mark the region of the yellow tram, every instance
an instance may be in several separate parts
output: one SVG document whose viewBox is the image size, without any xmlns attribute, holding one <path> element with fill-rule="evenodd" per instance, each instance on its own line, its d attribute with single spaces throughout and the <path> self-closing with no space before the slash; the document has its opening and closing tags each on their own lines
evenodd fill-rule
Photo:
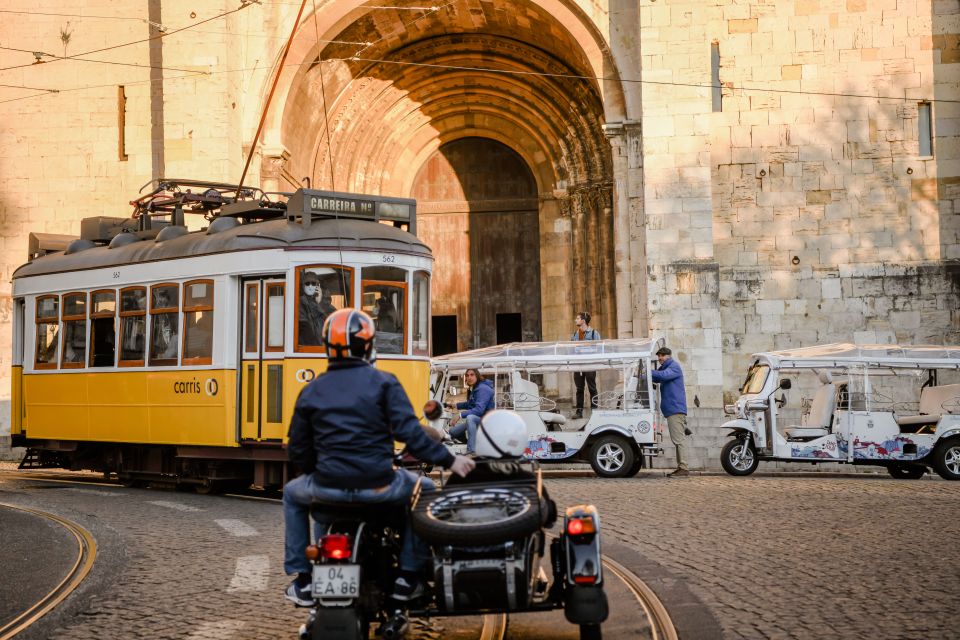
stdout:
<svg viewBox="0 0 960 640">
<path fill-rule="evenodd" d="M 194 181 L 159 180 L 151 192 L 137 200 L 132 218 L 93 218 L 82 221 L 81 234 L 61 251 L 37 256 L 13 274 L 14 319 L 12 433 L 14 446 L 29 447 L 25 465 L 101 470 L 131 483 L 145 481 L 196 485 L 201 490 L 222 485 L 279 486 L 286 478 L 285 432 L 300 389 L 327 367 L 319 329 L 327 314 L 346 305 L 365 309 L 377 322 L 377 367 L 396 374 L 416 407 L 425 403 L 428 388 L 431 251 L 415 235 L 416 216 L 414 200 L 301 189 L 292 194 L 265 194 L 254 189 Z M 190 232 L 184 222 L 187 214 L 202 214 L 208 223 L 202 230 Z"/>
</svg>

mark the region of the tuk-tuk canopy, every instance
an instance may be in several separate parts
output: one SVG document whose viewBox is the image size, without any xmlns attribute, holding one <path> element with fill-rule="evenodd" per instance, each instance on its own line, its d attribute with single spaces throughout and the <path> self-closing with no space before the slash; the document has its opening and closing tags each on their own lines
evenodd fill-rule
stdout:
<svg viewBox="0 0 960 640">
<path fill-rule="evenodd" d="M 443 370 L 454 373 L 473 368 L 483 371 L 505 371 L 513 369 L 552 371 L 586 371 L 606 369 L 619 369 L 643 359 L 653 358 L 657 350 L 665 344 L 662 337 L 653 338 L 619 339 L 588 341 L 539 342 L 519 342 L 494 346 L 436 357 L 431 360 L 433 370 Z"/>
<path fill-rule="evenodd" d="M 768 363 L 772 368 L 783 369 L 846 369 L 854 367 L 898 368 L 915 369 L 953 369 L 960 368 L 960 347 L 933 345 L 898 345 L 894 344 L 872 345 L 860 345 L 849 343 L 837 343 L 831 344 L 753 354 L 756 361 Z"/>
</svg>

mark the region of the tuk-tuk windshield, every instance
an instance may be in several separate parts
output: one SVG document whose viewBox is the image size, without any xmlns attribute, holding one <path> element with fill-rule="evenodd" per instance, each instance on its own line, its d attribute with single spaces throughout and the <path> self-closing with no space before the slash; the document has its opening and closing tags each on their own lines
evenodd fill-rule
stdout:
<svg viewBox="0 0 960 640">
<path fill-rule="evenodd" d="M 756 363 L 749 370 L 745 381 L 741 390 L 741 394 L 755 394 L 761 391 L 766 381 L 770 369 L 768 365 Z"/>
</svg>

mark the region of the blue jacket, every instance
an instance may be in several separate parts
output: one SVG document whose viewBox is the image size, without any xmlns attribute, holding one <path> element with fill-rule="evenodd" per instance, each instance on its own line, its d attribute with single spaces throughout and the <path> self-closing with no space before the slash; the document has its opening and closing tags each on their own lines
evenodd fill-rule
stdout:
<svg viewBox="0 0 960 640">
<path fill-rule="evenodd" d="M 660 383 L 661 411 L 665 417 L 677 414 L 687 414 L 687 409 L 683 375 L 680 365 L 672 358 L 668 358 L 659 369 L 651 372 L 653 382 Z"/>
<path fill-rule="evenodd" d="M 464 409 L 460 414 L 460 418 L 465 418 L 469 415 L 474 415 L 478 417 L 482 417 L 488 412 L 495 409 L 495 396 L 493 384 L 490 380 L 484 379 L 477 383 L 468 393 L 467 401 L 456 404 L 457 409 Z"/>
<path fill-rule="evenodd" d="M 394 440 L 404 442 L 412 454 L 423 461 L 450 467 L 455 458 L 443 445 L 432 440 L 422 428 L 403 388 L 394 375 L 376 369 L 364 361 L 352 359 L 340 362 L 331 361 L 327 372 L 317 377 L 302 390 L 296 403 L 289 431 L 288 454 L 290 462 L 303 472 L 313 471 L 317 483 L 324 486 L 351 489 L 384 487 L 394 478 Z"/>
</svg>

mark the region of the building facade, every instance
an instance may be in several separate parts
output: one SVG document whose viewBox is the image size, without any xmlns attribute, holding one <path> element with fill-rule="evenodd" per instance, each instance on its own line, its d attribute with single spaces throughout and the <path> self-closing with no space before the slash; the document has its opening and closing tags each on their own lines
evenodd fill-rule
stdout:
<svg viewBox="0 0 960 640">
<path fill-rule="evenodd" d="M 0 402 L 9 407 L 11 272 L 26 259 L 29 231 L 76 234 L 83 217 L 125 215 L 139 187 L 159 176 L 238 182 L 251 148 L 253 160 L 244 183 L 287 192 L 302 186 L 418 198 L 421 234 L 435 250 L 434 342 L 445 350 L 470 348 L 508 339 L 567 339 L 575 311 L 589 310 L 606 337 L 662 333 L 687 371 L 687 385 L 703 406 L 715 410 L 736 388 L 750 352 L 836 341 L 958 343 L 960 323 L 960 0 L 446 0 L 431 8 L 412 1 L 321 0 L 300 2 L 196 3 L 170 0 L 33 4 L 12 0 L 0 24 L 0 158 Z M 9 409 L 0 416 L 0 436 L 9 424 Z"/>
</svg>

